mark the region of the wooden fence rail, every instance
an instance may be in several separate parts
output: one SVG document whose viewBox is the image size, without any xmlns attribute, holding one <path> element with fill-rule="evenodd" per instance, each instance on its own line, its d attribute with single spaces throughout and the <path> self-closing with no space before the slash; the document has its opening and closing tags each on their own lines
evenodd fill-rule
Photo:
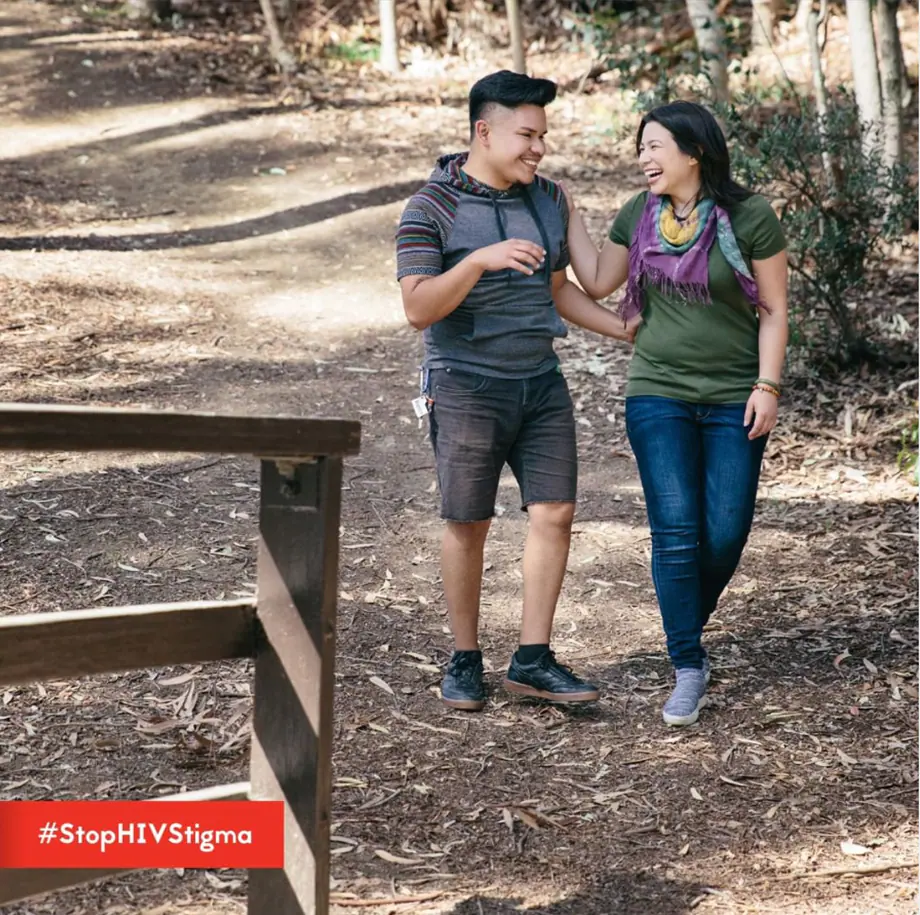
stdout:
<svg viewBox="0 0 920 915">
<path fill-rule="evenodd" d="M 283 869 L 249 871 L 249 915 L 327 915 L 329 903 L 329 846 L 336 597 L 342 458 L 360 450 L 360 424 L 351 421 L 225 415 L 0 403 L 0 450 L 169 452 L 256 455 L 261 461 L 257 598 L 230 602 L 192 602 L 0 617 L 0 686 L 158 666 L 248 657 L 256 659 L 250 782 L 163 798 L 197 800 L 241 798 L 284 801 L 285 853 Z M 0 871 L 0 905 L 123 872 L 38 869 Z"/>
</svg>

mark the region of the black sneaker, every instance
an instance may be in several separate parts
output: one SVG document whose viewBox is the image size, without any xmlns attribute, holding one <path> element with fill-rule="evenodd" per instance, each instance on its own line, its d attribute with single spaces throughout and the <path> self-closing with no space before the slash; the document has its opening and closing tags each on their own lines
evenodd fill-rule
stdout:
<svg viewBox="0 0 920 915">
<path fill-rule="evenodd" d="M 560 702 L 589 702 L 599 699 L 599 691 L 597 687 L 580 679 L 568 668 L 558 663 L 552 651 L 548 651 L 531 664 L 522 664 L 513 656 L 504 684 L 505 688 L 520 695 Z"/>
<path fill-rule="evenodd" d="M 449 664 L 441 686 L 441 692 L 444 703 L 453 708 L 472 711 L 481 710 L 485 704 L 485 694 L 483 684 L 483 667 L 481 654 L 477 652 L 455 652 Z"/>
</svg>

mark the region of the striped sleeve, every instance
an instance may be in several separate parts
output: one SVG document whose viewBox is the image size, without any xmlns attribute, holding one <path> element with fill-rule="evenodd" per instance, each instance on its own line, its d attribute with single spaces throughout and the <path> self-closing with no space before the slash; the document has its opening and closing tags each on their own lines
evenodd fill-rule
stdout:
<svg viewBox="0 0 920 915">
<path fill-rule="evenodd" d="M 396 236 L 397 281 L 412 275 L 435 276 L 443 273 L 443 252 L 441 232 L 437 223 L 422 207 L 417 199 L 413 197 L 402 214 Z"/>
</svg>

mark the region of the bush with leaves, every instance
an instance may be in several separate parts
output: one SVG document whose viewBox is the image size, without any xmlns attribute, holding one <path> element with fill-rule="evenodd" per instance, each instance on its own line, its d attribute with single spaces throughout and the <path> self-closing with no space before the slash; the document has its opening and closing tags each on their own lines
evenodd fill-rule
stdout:
<svg viewBox="0 0 920 915">
<path fill-rule="evenodd" d="M 836 357 L 842 363 L 854 363 L 879 355 L 871 321 L 874 311 L 865 305 L 872 273 L 904 239 L 906 227 L 916 218 L 918 201 L 916 185 L 906 167 L 885 165 L 880 151 L 866 154 L 860 142 L 860 127 L 855 103 L 844 93 L 834 99 L 826 118 L 820 118 L 807 101 L 797 98 L 778 108 L 767 110 L 758 99 L 746 98 L 719 112 L 732 147 L 733 169 L 739 182 L 764 193 L 776 203 L 787 238 L 792 283 L 791 310 L 799 341 Z"/>
</svg>

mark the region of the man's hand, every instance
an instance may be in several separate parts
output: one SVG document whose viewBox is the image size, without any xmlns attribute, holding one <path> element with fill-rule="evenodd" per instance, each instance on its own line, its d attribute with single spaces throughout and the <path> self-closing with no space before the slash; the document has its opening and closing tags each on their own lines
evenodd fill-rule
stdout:
<svg viewBox="0 0 920 915">
<path fill-rule="evenodd" d="M 624 332 L 625 334 L 624 341 L 634 345 L 639 328 L 643 323 L 642 315 L 637 315 L 624 323 Z"/>
<path fill-rule="evenodd" d="M 521 239 L 509 239 L 509 240 L 479 249 L 469 255 L 468 259 L 483 271 L 492 272 L 504 270 L 509 268 L 530 276 L 544 263 L 545 253 L 543 248 L 529 241 Z"/>
</svg>

